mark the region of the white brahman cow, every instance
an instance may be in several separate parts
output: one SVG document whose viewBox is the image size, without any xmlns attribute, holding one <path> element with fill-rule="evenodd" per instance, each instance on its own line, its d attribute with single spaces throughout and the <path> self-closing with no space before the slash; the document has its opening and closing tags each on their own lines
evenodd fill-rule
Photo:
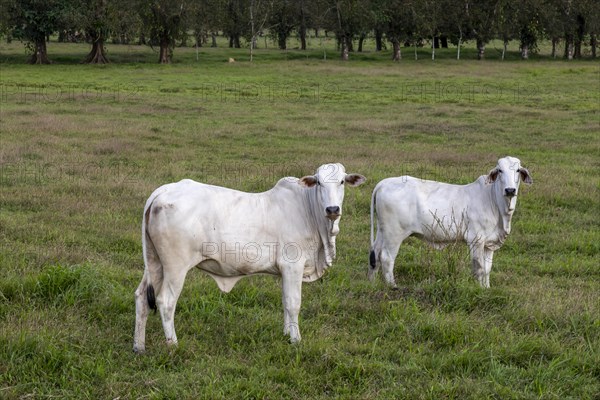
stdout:
<svg viewBox="0 0 600 400">
<path fill-rule="evenodd" d="M 301 338 L 298 326 L 302 282 L 317 280 L 331 264 L 336 255 L 335 238 L 338 233 L 345 185 L 357 186 L 365 182 L 365 177 L 358 174 L 347 174 L 342 164 L 328 164 L 320 166 L 315 175 L 298 178 L 282 178 L 271 190 L 261 193 L 249 193 L 187 180 L 165 185 L 155 190 L 147 200 L 144 210 L 142 228 L 143 253 L 145 266 L 143 278 L 135 293 L 136 303 L 136 318 L 134 338 L 134 351 L 143 352 L 145 348 L 145 330 L 149 309 L 158 307 L 168 345 L 175 344 L 177 339 L 174 327 L 174 311 L 188 271 L 196 267 L 210 275 L 224 292 L 229 292 L 241 278 L 254 274 L 265 274 L 281 276 L 284 314 L 284 333 L 290 336 L 291 342 L 298 342 Z"/>
<path fill-rule="evenodd" d="M 472 263 L 472 271 L 482 287 L 489 287 L 489 279 L 494 251 L 501 247 L 511 230 L 511 221 L 516 205 L 520 180 L 531 185 L 532 179 L 527 169 L 522 167 L 519 159 L 512 157 L 505 157 L 498 160 L 497 166 L 486 175 L 480 176 L 475 182 L 465 185 L 456 185 L 424 180 L 406 176 L 385 179 L 378 183 L 373 191 L 371 205 L 371 243 L 369 279 L 373 279 L 381 265 L 384 278 L 391 286 L 396 287 L 393 274 L 394 262 L 402 242 L 409 236 L 415 236 L 438 248 L 459 241 L 465 242 L 469 246 Z M 377 215 L 377 236 L 375 241 L 373 236 L 375 211 Z"/>
</svg>

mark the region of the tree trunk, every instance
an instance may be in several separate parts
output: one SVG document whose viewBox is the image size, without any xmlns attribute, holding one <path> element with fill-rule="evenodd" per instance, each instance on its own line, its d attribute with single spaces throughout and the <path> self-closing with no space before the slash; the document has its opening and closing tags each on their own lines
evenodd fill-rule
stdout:
<svg viewBox="0 0 600 400">
<path fill-rule="evenodd" d="M 482 39 L 477 39 L 477 51 L 478 49 L 477 59 L 480 60 L 484 59 L 485 48 L 485 44 Z"/>
<path fill-rule="evenodd" d="M 433 37 L 432 42 L 432 61 L 435 60 L 435 56 L 436 40 L 438 38 L 434 37 Z M 439 44 L 438 42 L 438 46 L 439 48 Z"/>
<path fill-rule="evenodd" d="M 521 46 L 521 58 L 525 60 L 527 60 L 529 57 L 529 45 L 527 44 L 522 43 Z"/>
<path fill-rule="evenodd" d="M 592 58 L 596 58 L 597 39 L 597 37 L 595 33 L 590 33 L 590 38 L 591 54 Z"/>
<path fill-rule="evenodd" d="M 241 48 L 240 41 L 240 37 L 239 35 L 235 35 L 233 39 L 233 46 L 238 49 Z"/>
<path fill-rule="evenodd" d="M 348 61 L 349 57 L 349 48 L 348 44 L 349 40 L 345 35 L 341 37 L 340 46 L 341 44 L 341 59 L 344 61 Z"/>
<path fill-rule="evenodd" d="M 30 64 L 51 64 L 51 62 L 48 58 L 45 37 L 43 36 L 37 39 L 34 44 L 34 52 L 31 56 L 28 62 Z"/>
<path fill-rule="evenodd" d="M 505 59 L 505 55 L 507 50 L 508 40 L 506 39 L 504 39 L 503 44 L 502 56 L 501 57 L 502 61 L 506 60 Z"/>
<path fill-rule="evenodd" d="M 278 45 L 280 50 L 286 50 L 287 48 L 287 40 L 285 40 L 288 38 L 280 33 L 278 36 Z"/>
<path fill-rule="evenodd" d="M 358 52 L 362 52 L 363 50 L 363 45 L 366 35 L 367 34 L 362 33 L 359 38 L 358 47 Z"/>
<path fill-rule="evenodd" d="M 582 42 L 578 37 L 575 41 L 574 45 L 573 58 L 579 59 L 580 57 L 581 59 L 581 52 Z"/>
<path fill-rule="evenodd" d="M 392 60 L 395 61 L 400 61 L 402 57 L 401 56 L 401 52 L 400 45 L 399 41 L 395 38 L 393 40 L 392 38 L 393 49 Z"/>
<path fill-rule="evenodd" d="M 347 48 L 349 52 L 354 52 L 353 41 L 351 37 L 347 37 L 346 39 L 347 43 Z"/>
<path fill-rule="evenodd" d="M 83 59 L 82 63 L 93 64 L 106 64 L 110 62 L 106 55 L 104 45 L 104 40 L 103 35 L 92 31 L 91 35 L 93 39 L 91 52 Z"/>
<path fill-rule="evenodd" d="M 442 36 L 440 37 L 441 43 L 441 47 L 444 48 L 448 48 L 448 40 L 447 36 Z"/>
<path fill-rule="evenodd" d="M 458 37 L 457 52 L 457 60 L 460 60 L 461 43 L 462 41 L 462 30 L 460 30 L 459 39 Z"/>
<path fill-rule="evenodd" d="M 435 36 L 433 38 L 432 46 L 435 50 L 435 48 L 440 48 L 439 37 Z"/>
<path fill-rule="evenodd" d="M 574 54 L 574 58 L 580 58 L 583 56 L 581 51 L 585 33 L 585 21 L 582 15 L 577 15 L 577 30 L 575 40 Z"/>
<path fill-rule="evenodd" d="M 307 45 L 306 38 L 306 28 L 305 26 L 301 26 L 299 34 L 301 43 L 301 50 L 306 50 Z"/>
<path fill-rule="evenodd" d="M 306 21 L 304 9 L 304 3 L 301 3 L 300 14 L 299 36 L 300 37 L 301 45 L 301 50 L 306 50 Z"/>
<path fill-rule="evenodd" d="M 217 33 L 212 32 L 211 34 L 211 38 L 212 42 L 211 43 L 211 47 L 217 47 L 216 34 Z"/>
<path fill-rule="evenodd" d="M 382 51 L 383 45 L 383 34 L 380 29 L 375 29 L 375 37 L 376 47 L 376 51 Z"/>
<path fill-rule="evenodd" d="M 162 64 L 169 64 L 171 63 L 172 55 L 172 51 L 170 47 L 170 42 L 169 37 L 163 34 L 160 39 L 159 63 Z"/>
<path fill-rule="evenodd" d="M 573 58 L 573 53 L 574 47 L 573 40 L 574 42 L 573 35 L 568 33 L 565 37 L 565 42 L 564 57 L 568 60 L 572 60 Z"/>
<path fill-rule="evenodd" d="M 552 50 L 551 57 L 555 59 L 557 54 L 556 49 L 557 44 L 559 40 L 560 39 L 556 38 L 553 37 L 551 41 L 552 41 Z"/>
<path fill-rule="evenodd" d="M 233 36 L 229 36 L 229 48 L 233 48 L 234 46 L 234 38 Z"/>
</svg>

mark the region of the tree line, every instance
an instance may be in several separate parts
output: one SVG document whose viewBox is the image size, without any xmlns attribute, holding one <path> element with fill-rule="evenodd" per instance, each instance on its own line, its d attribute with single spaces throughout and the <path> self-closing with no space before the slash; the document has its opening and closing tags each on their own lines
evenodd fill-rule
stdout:
<svg viewBox="0 0 600 400">
<path fill-rule="evenodd" d="M 250 48 L 251 59 L 259 36 L 268 35 L 276 41 L 280 49 L 286 49 L 288 38 L 297 36 L 301 50 L 307 50 L 307 34 L 335 36 L 342 60 L 348 60 L 350 52 L 362 50 L 364 40 L 368 37 L 374 38 L 377 52 L 391 45 L 393 61 L 402 59 L 402 47 L 414 47 L 431 46 L 433 59 L 437 48 L 455 44 L 460 59 L 461 45 L 470 40 L 476 44 L 478 60 L 484 58 L 486 45 L 495 38 L 504 42 L 503 58 L 508 42 L 515 40 L 520 43 L 521 57 L 525 59 L 536 50 L 539 40 L 551 40 L 552 56 L 557 57 L 557 45 L 562 42 L 564 49 L 563 58 L 582 58 L 582 46 L 590 45 L 592 57 L 596 57 L 597 36 L 600 31 L 600 2 L 595 0 L 298 0 L 0 0 L 0 34 L 8 40 L 15 38 L 24 42 L 31 54 L 29 62 L 35 64 L 50 63 L 46 46 L 49 36 L 58 34 L 58 41 L 86 41 L 92 48 L 83 63 L 109 63 L 104 43 L 136 43 L 159 48 L 159 63 L 171 63 L 176 45 L 217 46 L 216 37 L 220 33 L 228 38 L 229 46 L 239 48 L 243 43 Z"/>
</svg>

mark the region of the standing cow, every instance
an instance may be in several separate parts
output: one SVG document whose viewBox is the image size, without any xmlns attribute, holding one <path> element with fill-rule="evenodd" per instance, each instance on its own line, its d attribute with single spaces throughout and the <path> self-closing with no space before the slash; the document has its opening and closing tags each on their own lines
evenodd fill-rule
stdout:
<svg viewBox="0 0 600 400">
<path fill-rule="evenodd" d="M 158 308 L 168 344 L 175 344 L 177 339 L 174 327 L 174 311 L 188 271 L 196 266 L 212 277 L 222 291 L 229 292 L 241 278 L 255 274 L 267 274 L 281 276 L 284 314 L 284 333 L 290 336 L 291 342 L 298 342 L 301 338 L 298 326 L 302 282 L 317 280 L 332 263 L 336 253 L 335 240 L 338 233 L 345 185 L 357 186 L 365 182 L 365 177 L 358 174 L 347 174 L 342 164 L 327 164 L 319 167 L 315 175 L 299 178 L 283 178 L 271 189 L 262 193 L 248 193 L 186 180 L 161 186 L 152 193 L 145 205 L 142 226 L 143 253 L 145 266 L 143 278 L 135 293 L 136 303 L 136 318 L 134 338 L 134 351 L 143 352 L 145 348 L 145 329 L 149 308 Z"/>
<path fill-rule="evenodd" d="M 520 180 L 531 185 L 532 179 L 527 169 L 521 167 L 519 158 L 505 157 L 498 160 L 498 165 L 487 174 L 480 176 L 475 182 L 465 185 L 455 185 L 424 180 L 406 176 L 385 179 L 378 183 L 373 191 L 371 205 L 371 243 L 369 279 L 373 279 L 381 264 L 384 278 L 391 286 L 396 287 L 393 274 L 394 262 L 402 242 L 409 236 L 415 236 L 438 248 L 457 241 L 463 241 L 469 246 L 472 262 L 472 271 L 482 287 L 489 287 L 489 279 L 494 251 L 501 247 L 511 230 L 511 221 L 516 205 Z M 374 215 L 375 211 L 377 215 L 377 239 L 374 240 Z"/>
</svg>

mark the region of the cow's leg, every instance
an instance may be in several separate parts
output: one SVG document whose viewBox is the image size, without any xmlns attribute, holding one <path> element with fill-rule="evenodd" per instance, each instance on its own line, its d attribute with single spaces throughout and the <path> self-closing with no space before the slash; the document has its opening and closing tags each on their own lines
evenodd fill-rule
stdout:
<svg viewBox="0 0 600 400">
<path fill-rule="evenodd" d="M 494 251 L 486 248 L 484 252 L 484 273 L 485 271 L 484 287 L 488 288 L 490 287 L 490 283 L 489 282 L 493 259 Z"/>
<path fill-rule="evenodd" d="M 396 288 L 397 286 L 395 282 L 393 271 L 394 271 L 394 263 L 399 251 L 399 249 L 402 243 L 409 235 L 409 233 L 403 232 L 394 232 L 394 234 L 383 235 L 382 244 L 379 255 L 384 279 L 391 287 Z"/>
<path fill-rule="evenodd" d="M 484 246 L 480 244 L 475 243 L 470 246 L 470 250 L 472 262 L 472 272 L 474 276 L 478 281 L 482 287 L 486 287 L 485 282 L 485 255 Z"/>
<path fill-rule="evenodd" d="M 379 271 L 381 263 L 381 248 L 383 239 L 383 235 L 378 229 L 377 236 L 373 244 L 371 251 L 369 255 L 369 266 L 367 274 L 367 278 L 371 281 L 374 281 L 375 277 Z"/>
<path fill-rule="evenodd" d="M 298 317 L 301 304 L 301 293 L 302 281 L 303 265 L 299 264 L 288 264 L 281 267 L 282 281 L 282 301 L 284 309 L 284 334 L 290 336 L 290 340 L 293 344 L 299 342 L 301 338 L 298 321 Z"/>
<path fill-rule="evenodd" d="M 137 353 L 143 353 L 145 350 L 145 331 L 149 310 L 149 306 L 147 298 L 147 276 L 145 272 L 140 284 L 135 292 L 136 315 L 133 350 Z"/>
<path fill-rule="evenodd" d="M 393 244 L 394 245 L 384 247 L 381 252 L 380 255 L 383 276 L 385 280 L 391 287 L 396 288 L 397 286 L 395 282 L 393 271 L 394 271 L 394 263 L 401 243 Z"/>
<path fill-rule="evenodd" d="M 177 339 L 174 326 L 174 315 L 178 298 L 181 293 L 186 275 L 187 269 L 172 270 L 167 274 L 168 269 L 164 268 L 164 278 L 162 286 L 159 293 L 156 298 L 157 306 L 159 310 L 161 317 L 166 339 L 168 345 L 172 345 L 177 344 Z"/>
</svg>

